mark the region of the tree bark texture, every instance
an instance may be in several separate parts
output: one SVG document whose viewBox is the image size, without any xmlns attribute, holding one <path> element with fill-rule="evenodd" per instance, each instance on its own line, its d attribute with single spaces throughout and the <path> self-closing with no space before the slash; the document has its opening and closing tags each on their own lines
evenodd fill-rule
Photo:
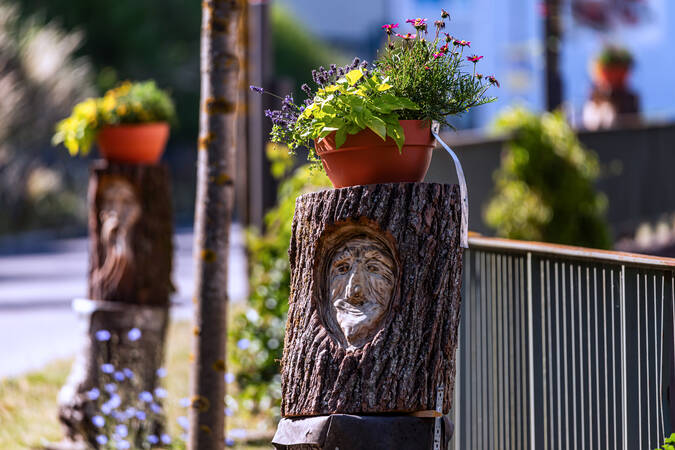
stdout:
<svg viewBox="0 0 675 450">
<path fill-rule="evenodd" d="M 172 214 L 168 170 L 166 166 L 151 166 L 113 163 L 101 160 L 95 163 L 91 171 L 88 196 L 89 210 L 90 255 L 88 293 L 89 299 L 153 306 L 168 306 L 170 293 L 174 290 L 171 281 L 173 247 L 172 242 L 173 235 Z"/>
<path fill-rule="evenodd" d="M 460 220 L 460 199 L 458 186 L 418 183 L 398 183 L 350 187 L 308 194 L 298 197 L 289 252 L 291 271 L 291 293 L 282 364 L 282 417 L 336 414 L 407 413 L 435 409 L 438 389 L 444 386 L 442 408 L 445 413 L 450 411 L 455 377 L 455 354 L 460 314 L 462 252 L 459 246 Z M 380 307 L 370 307 L 369 296 L 378 299 Z"/>
<path fill-rule="evenodd" d="M 246 7 L 246 0 L 204 0 L 202 5 L 200 125 L 198 147 L 198 178 L 195 225 L 195 247 L 197 254 L 195 301 L 195 338 L 193 347 L 194 361 L 191 382 L 192 400 L 188 448 L 195 450 L 223 449 L 224 445 L 225 349 L 226 333 L 227 283 L 227 260 L 229 241 L 229 230 L 233 206 L 234 150 L 237 135 L 236 104 L 239 97 L 239 49 L 241 36 L 239 19 L 242 9 Z"/>
</svg>

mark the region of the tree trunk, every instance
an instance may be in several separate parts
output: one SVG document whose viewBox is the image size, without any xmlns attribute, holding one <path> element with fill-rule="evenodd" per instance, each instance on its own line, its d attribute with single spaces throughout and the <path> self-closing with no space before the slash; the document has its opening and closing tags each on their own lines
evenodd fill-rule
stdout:
<svg viewBox="0 0 675 450">
<path fill-rule="evenodd" d="M 455 356 L 459 319 L 462 255 L 459 245 L 460 199 L 458 186 L 416 183 L 400 183 L 350 187 L 302 195 L 297 201 L 289 253 L 291 268 L 291 294 L 282 365 L 282 417 L 336 414 L 408 413 L 442 408 L 446 413 L 450 410 L 455 378 Z M 442 405 L 437 405 L 437 393 L 443 389 Z"/>
<path fill-rule="evenodd" d="M 245 7 L 245 0 L 205 0 L 202 4 L 201 67 L 201 92 L 197 195 L 195 225 L 195 249 L 197 253 L 195 326 L 194 355 L 195 360 L 192 375 L 192 406 L 190 412 L 190 433 L 188 447 L 195 450 L 222 449 L 224 445 L 225 352 L 227 293 L 227 260 L 231 217 L 233 206 L 233 188 L 234 148 L 237 132 L 235 113 L 238 96 L 238 18 L 241 8 Z"/>
<path fill-rule="evenodd" d="M 546 90 L 546 106 L 548 111 L 554 111 L 562 106 L 562 96 L 563 92 L 562 81 L 560 70 L 560 49 L 562 45 L 561 16 L 561 10 L 560 0 L 545 0 L 544 6 L 545 10 L 544 29 L 544 34 Z"/>
</svg>

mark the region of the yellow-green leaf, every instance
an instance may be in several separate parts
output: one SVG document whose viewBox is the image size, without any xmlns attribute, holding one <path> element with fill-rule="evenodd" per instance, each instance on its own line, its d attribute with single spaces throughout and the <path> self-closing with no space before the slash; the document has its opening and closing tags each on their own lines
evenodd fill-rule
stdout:
<svg viewBox="0 0 675 450">
<path fill-rule="evenodd" d="M 357 81 L 363 77 L 363 72 L 359 69 L 355 69 L 350 71 L 350 72 L 346 74 L 346 77 L 350 85 L 353 86 Z"/>
<path fill-rule="evenodd" d="M 334 92 L 340 89 L 338 85 L 332 85 L 325 88 L 325 92 Z"/>
<path fill-rule="evenodd" d="M 380 85 L 379 85 L 377 89 L 379 91 L 385 91 L 392 88 L 392 86 L 388 84 L 384 83 Z"/>
</svg>

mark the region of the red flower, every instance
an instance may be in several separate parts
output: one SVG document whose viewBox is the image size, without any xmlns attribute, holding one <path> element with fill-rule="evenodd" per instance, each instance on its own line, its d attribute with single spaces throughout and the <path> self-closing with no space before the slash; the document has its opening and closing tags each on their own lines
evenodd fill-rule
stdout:
<svg viewBox="0 0 675 450">
<path fill-rule="evenodd" d="M 444 53 L 440 52 L 433 54 L 433 56 L 436 60 L 437 59 L 444 55 Z"/>
<path fill-rule="evenodd" d="M 391 35 L 394 28 L 398 28 L 399 26 L 399 24 L 397 23 L 395 24 L 386 24 L 381 27 L 381 28 L 386 30 L 384 31 L 389 35 Z"/>
<path fill-rule="evenodd" d="M 484 57 L 482 56 L 473 55 L 468 57 L 467 56 L 467 60 L 471 62 L 476 63 L 482 59 Z"/>
<path fill-rule="evenodd" d="M 441 9 L 441 17 L 444 19 L 449 18 L 449 13 L 443 9 Z"/>
<path fill-rule="evenodd" d="M 498 81 L 494 76 L 490 75 L 491 76 L 487 76 L 486 78 L 491 84 L 496 85 L 499 89 L 500 85 Z"/>
<path fill-rule="evenodd" d="M 455 39 L 454 42 L 455 45 L 458 45 L 464 47 L 470 47 L 471 42 L 470 41 L 460 40 Z"/>
<path fill-rule="evenodd" d="M 430 70 L 430 68 L 429 67 L 425 65 L 424 68 L 426 70 Z"/>
<path fill-rule="evenodd" d="M 405 22 L 412 24 L 418 31 L 422 30 L 426 30 L 427 26 L 426 21 L 427 21 L 426 17 L 425 19 L 419 18 L 415 18 L 417 19 L 409 19 Z"/>
<path fill-rule="evenodd" d="M 416 38 L 417 36 L 410 33 L 405 34 L 407 35 L 398 34 L 397 32 L 396 36 L 402 38 L 406 40 L 411 40 Z"/>
</svg>

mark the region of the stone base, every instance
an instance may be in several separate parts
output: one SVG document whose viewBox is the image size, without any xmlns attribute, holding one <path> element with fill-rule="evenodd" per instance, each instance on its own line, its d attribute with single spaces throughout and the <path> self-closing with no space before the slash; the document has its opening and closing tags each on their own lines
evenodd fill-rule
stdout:
<svg viewBox="0 0 675 450">
<path fill-rule="evenodd" d="M 272 442 L 276 449 L 285 450 L 336 449 L 345 450 L 426 450 L 433 449 L 435 419 L 409 416 L 368 416 L 336 414 L 331 415 L 297 418 L 284 418 L 280 422 Z M 454 429 L 452 422 L 445 415 L 441 421 L 441 449 L 446 449 Z"/>
</svg>

